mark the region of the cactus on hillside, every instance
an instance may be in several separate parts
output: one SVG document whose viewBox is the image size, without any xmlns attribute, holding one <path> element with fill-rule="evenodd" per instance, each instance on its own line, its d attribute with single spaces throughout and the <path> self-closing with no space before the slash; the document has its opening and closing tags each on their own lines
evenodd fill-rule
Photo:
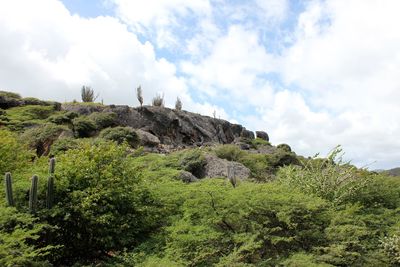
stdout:
<svg viewBox="0 0 400 267">
<path fill-rule="evenodd" d="M 31 213 L 35 213 L 36 212 L 38 196 L 38 177 L 39 176 L 35 175 L 31 178 L 31 186 L 29 194 L 29 209 Z"/>
<path fill-rule="evenodd" d="M 228 178 L 233 187 L 235 188 L 237 184 L 237 181 L 235 176 L 234 167 L 233 165 L 228 165 L 227 167 L 228 171 L 227 169 L 228 174 Z"/>
<path fill-rule="evenodd" d="M 47 182 L 46 201 L 46 206 L 49 210 L 53 205 L 54 197 L 54 181 L 55 163 L 55 159 L 53 158 L 50 159 L 49 172 L 49 176 Z"/>
<path fill-rule="evenodd" d="M 14 206 L 13 192 L 12 189 L 12 182 L 11 173 L 8 172 L 5 174 L 6 198 L 8 206 Z"/>
</svg>

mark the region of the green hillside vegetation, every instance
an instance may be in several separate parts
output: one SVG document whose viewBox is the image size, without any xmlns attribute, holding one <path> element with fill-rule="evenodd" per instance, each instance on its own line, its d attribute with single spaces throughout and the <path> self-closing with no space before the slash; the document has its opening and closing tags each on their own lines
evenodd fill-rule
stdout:
<svg viewBox="0 0 400 267">
<path fill-rule="evenodd" d="M 324 266 L 400 266 L 400 178 L 357 168 L 342 160 L 340 146 L 324 158 L 305 158 L 297 155 L 284 143 L 268 154 L 252 153 L 233 144 L 184 149 L 165 154 L 151 153 L 140 147 L 139 136 L 130 128 L 117 125 L 115 113 L 100 112 L 83 115 L 69 111 L 63 111 L 56 105 L 45 104 L 16 106 L 0 110 L 0 174 L 10 172 L 12 183 L 4 178 L 0 192 L 0 266 L 224 266 L 290 266 L 295 267 Z M 236 187 L 223 177 L 202 178 L 207 153 L 226 160 L 238 162 L 250 169 L 250 179 L 238 181 Z M 254 148 L 273 147 L 269 142 L 260 139 L 243 140 Z M 199 181 L 190 183 L 181 179 L 182 172 L 191 172 Z M 56 163 L 54 175 L 49 170 L 50 157 L 55 157 Z M 31 189 L 33 175 L 39 176 L 37 190 Z M 19 95 L 8 94 L 9 98 L 21 99 Z M 32 197 L 32 190 L 37 196 L 37 201 Z M 80 103 L 87 106 L 94 103 Z"/>
</svg>

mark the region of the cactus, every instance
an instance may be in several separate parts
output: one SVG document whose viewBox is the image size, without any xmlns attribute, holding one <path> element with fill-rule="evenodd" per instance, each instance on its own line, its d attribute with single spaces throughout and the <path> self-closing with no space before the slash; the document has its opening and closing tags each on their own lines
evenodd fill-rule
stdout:
<svg viewBox="0 0 400 267">
<path fill-rule="evenodd" d="M 50 160 L 49 172 L 49 176 L 47 182 L 46 202 L 46 206 L 49 210 L 52 207 L 54 198 L 54 180 L 55 164 L 55 160 L 56 159 L 52 158 Z"/>
<path fill-rule="evenodd" d="M 31 213 L 35 213 L 36 212 L 38 196 L 38 177 L 39 176 L 35 175 L 31 178 L 31 185 L 29 197 L 29 209 Z"/>
<path fill-rule="evenodd" d="M 6 198 L 8 206 L 14 206 L 13 192 L 12 189 L 12 180 L 11 175 L 8 171 L 5 175 L 6 191 Z"/>
<path fill-rule="evenodd" d="M 228 178 L 234 188 L 236 187 L 237 183 L 237 182 L 234 171 L 234 167 L 233 165 L 229 165 L 227 166 L 228 172 L 227 170 L 228 174 Z"/>
</svg>

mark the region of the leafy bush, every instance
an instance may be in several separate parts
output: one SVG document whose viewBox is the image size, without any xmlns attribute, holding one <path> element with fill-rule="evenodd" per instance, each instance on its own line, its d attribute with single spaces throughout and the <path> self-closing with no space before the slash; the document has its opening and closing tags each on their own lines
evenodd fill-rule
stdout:
<svg viewBox="0 0 400 267">
<path fill-rule="evenodd" d="M 1 97 L 5 97 L 17 99 L 21 99 L 21 96 L 17 93 L 5 91 L 0 91 L 0 95 Z"/>
<path fill-rule="evenodd" d="M 51 154 L 53 155 L 57 155 L 65 152 L 71 149 L 76 149 L 79 147 L 79 143 L 77 139 L 71 138 L 60 138 L 62 139 L 58 139 L 52 144 L 51 149 Z"/>
<path fill-rule="evenodd" d="M 115 141 L 119 144 L 126 142 L 132 147 L 136 147 L 140 144 L 140 140 L 137 134 L 133 128 L 129 127 L 124 127 L 118 126 L 120 127 L 111 128 L 107 128 L 101 131 L 100 133 L 100 137 L 104 139 L 109 140 Z"/>
<path fill-rule="evenodd" d="M 253 184 L 243 183 L 235 189 L 222 181 L 213 179 L 199 183 L 191 184 L 191 196 L 183 205 L 183 216 L 167 229 L 168 233 L 166 248 L 166 258 L 172 259 L 186 266 L 246 266 L 246 264 L 266 264 L 274 266 L 283 258 L 293 252 L 311 249 L 312 244 L 317 244 L 323 240 L 323 229 L 327 222 L 324 215 L 327 205 L 320 199 L 291 191 L 286 187 L 275 184 Z"/>
<path fill-rule="evenodd" d="M 279 144 L 277 147 L 277 148 L 287 152 L 291 152 L 292 151 L 290 146 L 286 144 Z"/>
<path fill-rule="evenodd" d="M 192 173 L 192 174 L 198 178 L 202 178 L 204 175 L 204 167 L 206 163 L 204 156 L 201 151 L 197 149 L 192 149 L 194 150 L 189 150 L 179 154 L 179 164 L 182 169 Z"/>
<path fill-rule="evenodd" d="M 26 166 L 31 158 L 32 154 L 28 152 L 27 148 L 21 144 L 18 140 L 17 136 L 13 133 L 7 130 L 0 129 L 0 175 L 3 176 L 7 172 L 14 172 L 17 170 Z"/>
<path fill-rule="evenodd" d="M 331 201 L 335 203 L 341 203 L 358 194 L 360 191 L 369 181 L 357 173 L 356 168 L 342 161 L 342 151 L 339 147 L 332 151 L 326 160 L 311 160 L 303 162 L 303 166 L 302 167 L 290 165 L 280 169 L 278 176 L 279 181 L 291 187 L 297 188 L 308 194 L 312 194 Z"/>
<path fill-rule="evenodd" d="M 96 132 L 97 128 L 94 122 L 88 118 L 83 116 L 81 116 L 76 118 L 72 120 L 73 125 L 73 129 L 77 137 L 89 137 L 93 136 Z"/>
<path fill-rule="evenodd" d="M 98 130 L 103 129 L 109 127 L 117 126 L 117 114 L 113 112 L 93 112 L 87 117 L 90 119 L 94 122 Z"/>
<path fill-rule="evenodd" d="M 57 177 L 55 192 L 55 207 L 49 211 L 50 215 L 47 220 L 58 229 L 54 234 L 53 243 L 63 245 L 60 251 L 59 265 L 64 264 L 70 265 L 76 261 L 85 262 L 90 262 L 95 258 L 106 257 L 108 252 L 121 250 L 135 246 L 146 237 L 148 233 L 160 223 L 160 218 L 156 217 L 157 207 L 161 205 L 152 197 L 136 171 L 129 163 L 127 156 L 127 147 L 123 145 L 118 146 L 114 143 L 104 141 L 94 145 L 84 144 L 81 148 L 69 150 L 58 158 Z"/>
<path fill-rule="evenodd" d="M 241 157 L 242 158 L 245 153 L 244 151 L 240 150 L 240 148 L 235 145 L 220 145 L 222 146 L 218 146 L 214 151 L 216 155 L 220 158 L 225 159 L 231 161 L 240 161 Z"/>
<path fill-rule="evenodd" d="M 38 120 L 42 120 L 46 119 L 55 112 L 54 107 L 50 106 L 28 105 L 27 106 L 15 107 L 7 110 L 8 117 L 12 120 L 21 121 Z"/>
<path fill-rule="evenodd" d="M 38 222 L 38 219 L 28 214 L 17 212 L 15 208 L 6 208 L 0 206 L 0 266 L 52 266 L 44 261 L 43 258 L 54 248 L 51 246 L 42 246 L 38 240 L 41 234 L 48 225 Z"/>
<path fill-rule="evenodd" d="M 78 117 L 79 115 L 78 113 L 70 111 L 68 111 L 59 113 L 53 115 L 48 118 L 48 121 L 57 124 L 67 124 L 72 123 L 72 121 L 73 119 Z"/>
<path fill-rule="evenodd" d="M 63 131 L 67 131 L 68 129 L 62 126 L 57 125 L 49 123 L 43 124 L 33 128 L 27 130 L 22 134 L 21 139 L 31 148 L 36 150 L 36 154 L 39 156 L 49 154 L 50 148 L 53 143 L 60 135 Z"/>
<path fill-rule="evenodd" d="M 400 236 L 399 236 L 395 234 L 389 237 L 384 237 L 381 242 L 382 242 L 382 246 L 385 252 L 390 259 L 390 261 L 394 264 L 400 264 Z"/>
</svg>

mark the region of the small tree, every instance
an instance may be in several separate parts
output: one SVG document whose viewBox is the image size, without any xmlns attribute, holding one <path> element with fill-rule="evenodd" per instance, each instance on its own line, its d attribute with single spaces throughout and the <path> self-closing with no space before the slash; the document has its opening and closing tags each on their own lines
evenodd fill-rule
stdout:
<svg viewBox="0 0 400 267">
<path fill-rule="evenodd" d="M 137 98 L 139 102 L 141 107 L 142 107 L 143 103 L 143 99 L 141 86 L 139 84 L 139 86 L 136 90 Z"/>
<path fill-rule="evenodd" d="M 153 98 L 152 103 L 153 106 L 163 107 L 164 105 L 164 96 L 162 96 L 158 94 Z"/>
<path fill-rule="evenodd" d="M 175 104 L 175 109 L 180 111 L 181 109 L 182 111 L 182 102 L 178 96 Z"/>
<path fill-rule="evenodd" d="M 94 91 L 91 87 L 83 85 L 81 91 L 81 97 L 83 102 L 93 102 L 97 99 L 99 95 L 96 95 L 96 97 Z"/>
</svg>

